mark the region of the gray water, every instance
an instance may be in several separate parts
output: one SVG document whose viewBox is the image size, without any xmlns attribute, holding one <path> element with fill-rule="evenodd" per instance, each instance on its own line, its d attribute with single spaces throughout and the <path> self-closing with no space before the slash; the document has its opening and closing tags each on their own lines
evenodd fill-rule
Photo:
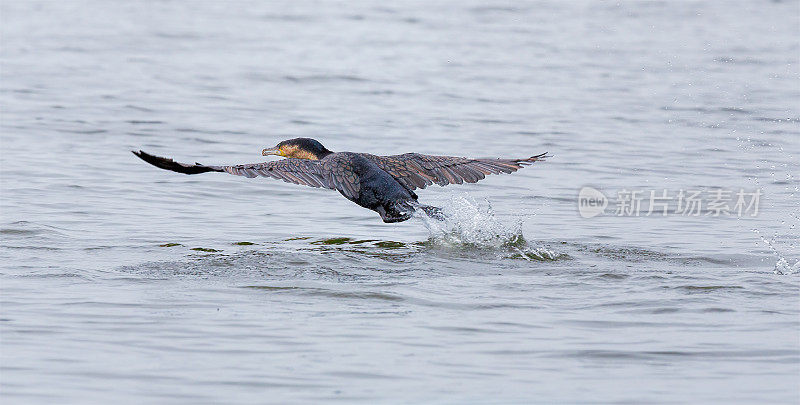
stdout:
<svg viewBox="0 0 800 405">
<path fill-rule="evenodd" d="M 800 7 L 797 1 L 679 2 L 545 2 L 484 5 L 472 1 L 380 3 L 2 1 L 0 28 L 1 218 L 0 397 L 3 403 L 282 403 L 323 401 L 382 403 L 606 403 L 797 403 L 800 399 L 800 198 Z M 554 156 L 512 175 L 494 176 L 475 184 L 420 190 L 421 201 L 444 208 L 451 218 L 443 224 L 421 217 L 391 225 L 332 191 L 219 174 L 188 176 L 155 169 L 128 153 L 133 149 L 209 164 L 261 162 L 260 150 L 297 135 L 314 137 L 333 150 L 392 154 L 404 152 L 466 156 L 524 157 L 547 151 Z M 616 216 L 611 205 L 605 215 L 586 219 L 578 214 L 577 195 L 587 185 L 613 198 L 619 190 L 763 190 L 758 215 Z"/>
</svg>

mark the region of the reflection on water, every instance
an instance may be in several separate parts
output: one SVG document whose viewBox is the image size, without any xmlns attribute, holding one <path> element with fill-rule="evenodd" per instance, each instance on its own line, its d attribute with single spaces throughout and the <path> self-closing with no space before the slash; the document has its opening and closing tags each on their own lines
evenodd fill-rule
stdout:
<svg viewBox="0 0 800 405">
<path fill-rule="evenodd" d="M 129 2 L 0 2 L 0 363 L 3 403 L 135 403 L 500 402 L 700 402 L 796 403 L 800 397 L 799 249 L 800 119 L 798 2 L 544 2 L 489 6 L 472 1 L 386 4 L 238 2 Z M 331 191 L 219 174 L 184 176 L 151 168 L 128 152 L 134 149 L 206 164 L 260 162 L 262 149 L 298 135 L 317 138 L 333 150 L 393 154 L 406 152 L 481 157 L 522 157 L 548 151 L 555 156 L 511 175 L 491 176 L 477 184 L 418 190 L 421 203 L 442 207 L 448 219 L 440 222 L 423 216 L 390 225 Z M 580 218 L 575 197 L 583 186 L 601 190 L 762 189 L 761 211 L 753 218 L 697 216 Z"/>
</svg>

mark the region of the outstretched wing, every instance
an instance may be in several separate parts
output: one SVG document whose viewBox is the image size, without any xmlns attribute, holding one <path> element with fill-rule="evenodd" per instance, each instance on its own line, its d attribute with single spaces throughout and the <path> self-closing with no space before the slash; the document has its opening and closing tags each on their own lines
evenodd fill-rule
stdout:
<svg viewBox="0 0 800 405">
<path fill-rule="evenodd" d="M 329 180 L 329 176 L 324 176 L 322 166 L 318 161 L 290 158 L 276 161 L 259 163 L 223 166 L 202 165 L 198 163 L 190 164 L 176 162 L 171 159 L 152 155 L 140 150 L 132 152 L 145 161 L 157 167 L 164 169 L 186 174 L 197 174 L 207 172 L 225 172 L 250 178 L 259 176 L 275 178 L 286 182 L 316 187 L 336 189 Z"/>
<path fill-rule="evenodd" d="M 344 152 L 346 153 L 339 153 L 331 154 L 319 161 L 326 179 L 331 188 L 338 190 L 344 197 L 352 201 L 356 201 L 360 194 L 360 178 L 356 173 L 355 162 L 353 161 L 355 154 Z"/>
<path fill-rule="evenodd" d="M 474 159 L 459 157 L 425 155 L 414 153 L 407 153 L 400 155 L 385 156 L 365 155 L 367 157 L 409 189 L 424 188 L 434 183 L 443 186 L 450 184 L 474 183 L 485 178 L 486 175 L 514 172 L 524 166 L 548 157 L 546 153 L 523 159 Z"/>
</svg>

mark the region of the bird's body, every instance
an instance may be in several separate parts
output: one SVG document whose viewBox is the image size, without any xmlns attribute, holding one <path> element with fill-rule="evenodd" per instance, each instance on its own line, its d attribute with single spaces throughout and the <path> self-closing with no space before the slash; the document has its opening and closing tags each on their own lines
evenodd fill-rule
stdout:
<svg viewBox="0 0 800 405">
<path fill-rule="evenodd" d="M 345 187 L 339 190 L 342 195 L 362 207 L 378 212 L 384 222 L 399 222 L 408 219 L 413 211 L 412 205 L 418 198 L 414 192 L 405 188 L 394 178 L 372 161 L 361 154 L 350 152 L 342 152 L 328 155 L 321 160 L 322 168 L 329 167 L 335 176 L 340 176 L 347 182 L 357 183 L 357 192 L 353 193 Z"/>
<path fill-rule="evenodd" d="M 222 166 L 194 165 L 175 162 L 171 159 L 151 155 L 142 151 L 132 152 L 153 166 L 186 174 L 195 174 L 207 172 L 222 172 L 249 177 L 270 177 L 293 183 L 338 190 L 344 197 L 365 208 L 378 212 L 384 222 L 398 222 L 407 220 L 416 209 L 421 209 L 430 215 L 437 215 L 437 208 L 419 204 L 414 189 L 424 188 L 433 183 L 443 186 L 449 184 L 474 183 L 484 178 L 487 174 L 510 173 L 527 164 L 543 159 L 547 155 L 543 154 L 524 159 L 473 159 L 444 156 L 432 156 L 413 153 L 389 156 L 378 156 L 364 153 L 344 152 L 332 153 L 314 139 L 298 138 L 280 143 L 277 147 L 263 150 L 262 155 L 273 154 L 289 158 L 283 160 L 251 164 Z"/>
</svg>

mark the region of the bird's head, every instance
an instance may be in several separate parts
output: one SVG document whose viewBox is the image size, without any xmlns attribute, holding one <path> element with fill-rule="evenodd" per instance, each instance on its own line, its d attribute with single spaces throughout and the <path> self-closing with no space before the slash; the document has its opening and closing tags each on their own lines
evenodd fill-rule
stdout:
<svg viewBox="0 0 800 405">
<path fill-rule="evenodd" d="M 267 148 L 262 150 L 262 156 L 274 155 L 292 158 L 319 160 L 323 158 L 332 152 L 326 148 L 319 142 L 310 138 L 295 138 L 281 142 L 276 146 L 272 148 Z"/>
</svg>

